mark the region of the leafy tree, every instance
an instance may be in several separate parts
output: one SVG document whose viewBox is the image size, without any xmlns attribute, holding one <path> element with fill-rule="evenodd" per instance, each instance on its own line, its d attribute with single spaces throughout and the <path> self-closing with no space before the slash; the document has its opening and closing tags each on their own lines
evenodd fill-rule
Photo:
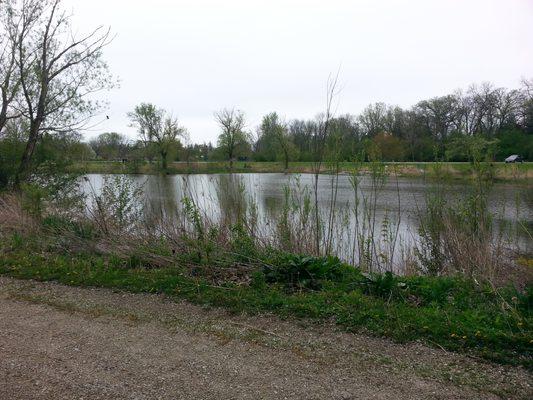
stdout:
<svg viewBox="0 0 533 400">
<path fill-rule="evenodd" d="M 244 113 L 242 111 L 233 109 L 223 109 L 215 114 L 215 118 L 221 128 L 221 132 L 218 139 L 218 146 L 230 163 L 230 168 L 233 168 L 233 161 L 239 154 L 241 152 L 249 146 L 249 135 L 244 131 L 245 123 Z"/>
<path fill-rule="evenodd" d="M 204 143 L 202 144 L 189 144 L 184 148 L 182 149 L 183 155 L 182 153 L 182 158 L 186 161 L 207 161 L 213 159 L 213 153 L 214 149 L 211 143 Z"/>
<path fill-rule="evenodd" d="M 351 115 L 344 115 L 335 118 L 332 120 L 331 125 L 332 137 L 328 145 L 330 149 L 329 153 L 343 161 L 353 161 L 356 155 L 362 151 L 361 144 L 362 131 L 355 117 Z"/>
<path fill-rule="evenodd" d="M 29 127 L 27 139 L 16 178 L 17 182 L 28 174 L 36 146 L 45 131 L 47 133 L 75 131 L 86 123 L 102 106 L 99 102 L 87 99 L 87 95 L 111 87 L 113 83 L 106 64 L 102 59 L 102 50 L 110 41 L 109 31 L 99 27 L 83 37 L 72 33 L 70 15 L 61 9 L 61 0 L 27 0 L 22 2 L 17 2 L 13 12 L 17 19 L 16 32 L 9 37 L 16 43 L 16 60 L 20 82 L 22 115 L 28 122 Z"/>
<path fill-rule="evenodd" d="M 318 129 L 314 120 L 293 120 L 288 123 L 289 135 L 296 148 L 299 155 L 299 161 L 313 161 L 313 147 L 312 145 L 314 132 Z"/>
<path fill-rule="evenodd" d="M 84 161 L 90 160 L 95 158 L 96 154 L 92 147 L 88 143 L 80 142 L 75 142 L 70 147 L 69 154 L 73 160 Z"/>
<path fill-rule="evenodd" d="M 446 159 L 453 161 L 470 161 L 474 162 L 485 161 L 492 161 L 495 155 L 498 143 L 498 139 L 488 139 L 481 135 L 463 135 L 457 134 L 446 144 Z"/>
<path fill-rule="evenodd" d="M 142 142 L 149 151 L 152 146 L 159 153 L 161 160 L 161 166 L 163 170 L 167 169 L 169 154 L 174 151 L 177 151 L 180 146 L 179 138 L 185 137 L 186 133 L 186 129 L 180 126 L 177 119 L 167 114 L 165 110 L 158 108 L 154 105 L 149 103 L 143 103 L 135 107 L 133 112 L 127 113 L 133 126 L 137 128 Z"/>
<path fill-rule="evenodd" d="M 258 151 L 263 153 L 263 157 L 267 160 L 274 160 L 278 158 L 278 156 L 284 160 L 285 169 L 287 170 L 290 158 L 295 152 L 295 147 L 292 141 L 286 124 L 281 122 L 277 113 L 273 112 L 263 117 L 261 125 L 259 128 Z"/>
<path fill-rule="evenodd" d="M 91 140 L 89 144 L 99 158 L 106 160 L 112 160 L 124 157 L 126 153 L 128 145 L 126 137 L 118 133 L 114 132 L 107 132 L 101 134 L 95 139 Z"/>
<path fill-rule="evenodd" d="M 381 132 L 375 136 L 372 140 L 378 153 L 378 155 L 382 161 L 403 161 L 405 156 L 405 149 L 403 141 L 400 139 L 387 132 Z"/>
<path fill-rule="evenodd" d="M 513 154 L 519 154 L 527 160 L 533 160 L 533 135 L 518 129 L 501 131 L 496 137 L 499 141 L 496 155 L 498 161 L 502 161 L 507 157 Z"/>
<path fill-rule="evenodd" d="M 174 158 L 181 147 L 182 147 L 179 138 L 184 138 L 186 133 L 185 128 L 180 127 L 176 118 L 170 116 L 165 118 L 162 133 L 155 137 L 157 146 L 158 146 L 161 157 L 163 170 L 167 170 L 167 162 L 170 154 L 172 154 Z"/>
</svg>

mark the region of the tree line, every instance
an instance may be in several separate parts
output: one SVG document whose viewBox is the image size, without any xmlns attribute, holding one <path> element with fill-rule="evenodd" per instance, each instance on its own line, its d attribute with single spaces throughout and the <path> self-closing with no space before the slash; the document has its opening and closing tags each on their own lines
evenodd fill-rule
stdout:
<svg viewBox="0 0 533 400">
<path fill-rule="evenodd" d="M 100 27 L 81 35 L 71 24 L 71 17 L 62 6 L 62 0 L 0 0 L 0 187 L 10 185 L 16 186 L 35 177 L 42 170 L 59 170 L 72 161 L 101 160 L 127 160 L 157 163 L 164 171 L 172 161 L 228 161 L 231 167 L 235 160 L 280 161 L 287 167 L 291 161 L 350 161 L 363 158 L 390 161 L 429 161 L 440 160 L 463 161 L 471 159 L 474 153 L 482 153 L 488 158 L 497 160 L 514 153 L 533 160 L 533 80 L 523 79 L 518 89 L 499 88 L 489 83 L 471 86 L 466 90 L 422 101 L 409 108 L 377 103 L 369 105 L 359 115 L 351 114 L 332 116 L 328 110 L 315 118 L 286 120 L 276 112 L 266 113 L 258 127 L 250 127 L 243 111 L 233 108 L 222 109 L 213 115 L 220 131 L 217 143 L 194 144 L 188 132 L 171 113 L 160 107 L 149 103 L 138 104 L 128 115 L 131 126 L 136 128 L 138 135 L 134 141 L 117 132 L 103 133 L 89 142 L 84 142 L 82 133 L 103 109 L 106 102 L 97 101 L 95 94 L 113 87 L 116 83 L 103 58 L 103 50 L 112 40 L 109 29 Z"/>
<path fill-rule="evenodd" d="M 529 160 L 533 160 L 533 81 L 523 80 L 519 89 L 498 88 L 491 84 L 471 85 L 466 91 L 458 90 L 452 94 L 421 101 L 408 109 L 377 102 L 368 106 L 358 115 L 348 114 L 330 118 L 324 142 L 323 160 L 353 161 L 362 157 L 367 160 L 371 158 L 387 161 L 470 161 L 476 151 L 491 160 L 501 160 L 511 154 L 519 154 Z M 281 161 L 288 169 L 288 163 L 294 161 L 317 161 L 316 146 L 317 136 L 323 128 L 324 115 L 319 115 L 314 119 L 297 119 L 286 121 L 276 112 L 266 113 L 258 127 L 254 129 L 247 126 L 245 113 L 236 109 L 224 109 L 213 115 L 221 130 L 216 144 L 192 144 L 185 128 L 180 127 L 174 135 L 166 135 L 160 122 L 150 128 L 139 121 L 161 121 L 158 115 L 166 113 L 151 104 L 140 104 L 129 116 L 133 126 L 138 128 L 139 140 L 135 141 L 117 133 L 103 133 L 89 143 L 95 158 L 104 160 L 121 159 L 144 159 L 153 160 L 159 149 L 165 149 L 159 158 L 165 168 L 170 157 L 172 161 L 228 161 L 231 167 L 234 160 Z M 147 131 L 160 132 L 164 138 L 162 143 L 158 134 L 147 135 Z"/>
</svg>

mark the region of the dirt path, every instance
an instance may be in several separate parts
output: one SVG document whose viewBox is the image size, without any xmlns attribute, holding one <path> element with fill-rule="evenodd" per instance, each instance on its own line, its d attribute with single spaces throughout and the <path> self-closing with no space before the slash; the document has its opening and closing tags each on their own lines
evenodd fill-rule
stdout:
<svg viewBox="0 0 533 400">
<path fill-rule="evenodd" d="M 71 288 L 56 284 L 14 280 L 0 277 L 0 399 L 395 399 L 448 399 L 533 398 L 532 375 L 520 368 L 503 367 L 415 344 L 399 345 L 385 340 L 337 332 L 334 326 L 299 322 L 282 321 L 272 316 L 232 316 L 221 310 L 208 310 L 186 303 L 176 303 L 162 296 L 131 294 L 101 289 Z"/>
</svg>

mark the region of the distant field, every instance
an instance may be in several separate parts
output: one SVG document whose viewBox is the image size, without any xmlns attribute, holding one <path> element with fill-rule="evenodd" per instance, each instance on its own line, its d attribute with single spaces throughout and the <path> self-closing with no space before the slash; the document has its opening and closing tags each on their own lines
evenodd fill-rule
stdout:
<svg viewBox="0 0 533 400">
<path fill-rule="evenodd" d="M 167 173 L 171 174 L 222 173 L 232 172 L 245 173 L 278 173 L 282 172 L 301 173 L 313 173 L 313 162 L 289 162 L 289 169 L 285 171 L 283 162 L 254 162 L 242 161 L 234 163 L 232 171 L 227 162 L 175 162 L 170 164 Z M 460 179 L 472 177 L 473 167 L 471 163 L 465 162 L 447 162 L 443 163 L 425 162 L 402 162 L 394 163 L 385 163 L 387 171 L 392 174 L 396 174 L 400 176 L 423 177 L 432 177 L 441 176 Z M 117 173 L 152 174 L 160 172 L 155 164 L 141 164 L 130 162 L 87 161 L 74 164 L 71 168 L 72 172 L 113 174 Z M 516 181 L 533 179 L 533 163 L 529 162 L 518 164 L 506 164 L 502 162 L 497 162 L 492 164 L 494 168 L 493 172 L 495 180 Z M 341 172 L 348 173 L 352 172 L 360 166 L 364 172 L 368 172 L 369 164 L 358 164 L 344 161 L 340 166 Z M 332 171 L 332 165 L 324 162 L 320 171 L 327 173 Z"/>
</svg>

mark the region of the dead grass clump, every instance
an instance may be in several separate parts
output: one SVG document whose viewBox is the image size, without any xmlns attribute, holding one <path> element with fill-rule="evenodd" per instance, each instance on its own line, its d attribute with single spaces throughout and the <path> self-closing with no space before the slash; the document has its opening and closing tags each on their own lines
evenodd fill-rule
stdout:
<svg viewBox="0 0 533 400">
<path fill-rule="evenodd" d="M 25 211 L 22 204 L 22 200 L 20 196 L 16 194 L 8 194 L 0 196 L 0 235 L 4 236 L 15 233 L 23 235 L 28 235 L 34 233 L 38 230 L 39 225 L 35 218 Z"/>
</svg>

